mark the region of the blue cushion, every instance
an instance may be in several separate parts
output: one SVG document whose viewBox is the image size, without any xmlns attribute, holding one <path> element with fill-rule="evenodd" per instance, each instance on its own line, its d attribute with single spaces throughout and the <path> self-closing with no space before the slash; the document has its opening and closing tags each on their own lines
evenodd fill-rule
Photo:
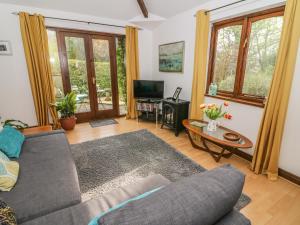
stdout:
<svg viewBox="0 0 300 225">
<path fill-rule="evenodd" d="M 23 142 L 24 142 L 25 138 L 23 134 L 14 128 L 10 126 L 5 126 L 1 132 L 0 133 L 0 150 L 5 153 L 8 157 L 14 158 L 18 158 L 20 154 Z"/>
<path fill-rule="evenodd" d="M 133 198 L 127 200 L 119 204 L 114 207 L 109 209 L 107 212 L 103 213 L 96 217 L 91 220 L 88 225 L 98 225 L 98 220 L 103 216 L 108 213 L 118 209 L 124 206 L 129 203 L 137 200 L 142 199 L 157 191 L 161 189 L 163 187 L 159 187 L 159 188 L 154 189 L 150 191 L 144 193 L 140 195 Z"/>
</svg>

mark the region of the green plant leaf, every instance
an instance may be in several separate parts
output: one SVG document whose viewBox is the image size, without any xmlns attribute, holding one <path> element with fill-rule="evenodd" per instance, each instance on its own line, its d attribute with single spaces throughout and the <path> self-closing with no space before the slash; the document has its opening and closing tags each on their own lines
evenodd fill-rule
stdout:
<svg viewBox="0 0 300 225">
<path fill-rule="evenodd" d="M 56 108 L 59 113 L 60 113 L 61 117 L 61 118 L 65 118 L 70 117 L 75 115 L 76 107 L 76 95 L 74 92 L 70 92 L 63 98 L 58 102 L 56 104 Z"/>
</svg>

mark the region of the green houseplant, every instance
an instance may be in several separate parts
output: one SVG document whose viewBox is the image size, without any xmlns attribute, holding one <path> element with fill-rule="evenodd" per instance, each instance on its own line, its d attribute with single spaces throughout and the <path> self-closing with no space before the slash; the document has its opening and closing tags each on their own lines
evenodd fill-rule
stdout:
<svg viewBox="0 0 300 225">
<path fill-rule="evenodd" d="M 74 129 L 76 122 L 77 118 L 75 117 L 76 105 L 76 94 L 73 92 L 71 92 L 68 94 L 58 102 L 56 104 L 56 109 L 60 115 L 60 121 L 62 128 L 66 130 L 70 130 Z"/>
</svg>

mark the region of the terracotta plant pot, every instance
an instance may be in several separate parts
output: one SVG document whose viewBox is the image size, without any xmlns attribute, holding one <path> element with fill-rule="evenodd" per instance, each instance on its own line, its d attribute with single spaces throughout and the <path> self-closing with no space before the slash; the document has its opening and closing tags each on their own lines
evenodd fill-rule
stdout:
<svg viewBox="0 0 300 225">
<path fill-rule="evenodd" d="M 74 116 L 66 118 L 62 118 L 60 119 L 61 127 L 65 130 L 70 130 L 74 129 L 74 126 L 75 128 L 77 118 Z"/>
</svg>

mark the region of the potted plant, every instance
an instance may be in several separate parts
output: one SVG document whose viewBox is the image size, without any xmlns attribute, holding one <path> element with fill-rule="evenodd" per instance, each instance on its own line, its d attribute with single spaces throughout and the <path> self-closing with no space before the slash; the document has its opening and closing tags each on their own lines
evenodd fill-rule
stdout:
<svg viewBox="0 0 300 225">
<path fill-rule="evenodd" d="M 76 94 L 73 92 L 71 92 L 68 94 L 58 102 L 56 104 L 56 109 L 60 115 L 60 121 L 61 125 L 64 130 L 70 130 L 74 129 L 76 122 L 77 118 L 75 117 L 76 105 Z"/>
<path fill-rule="evenodd" d="M 207 128 L 208 131 L 216 131 L 217 129 L 218 122 L 217 120 L 221 118 L 224 118 L 229 120 L 232 119 L 232 115 L 223 110 L 222 106 L 228 107 L 229 103 L 228 102 L 224 102 L 223 105 L 209 104 L 201 104 L 200 107 L 208 118 L 209 118 L 209 122 Z"/>
</svg>

